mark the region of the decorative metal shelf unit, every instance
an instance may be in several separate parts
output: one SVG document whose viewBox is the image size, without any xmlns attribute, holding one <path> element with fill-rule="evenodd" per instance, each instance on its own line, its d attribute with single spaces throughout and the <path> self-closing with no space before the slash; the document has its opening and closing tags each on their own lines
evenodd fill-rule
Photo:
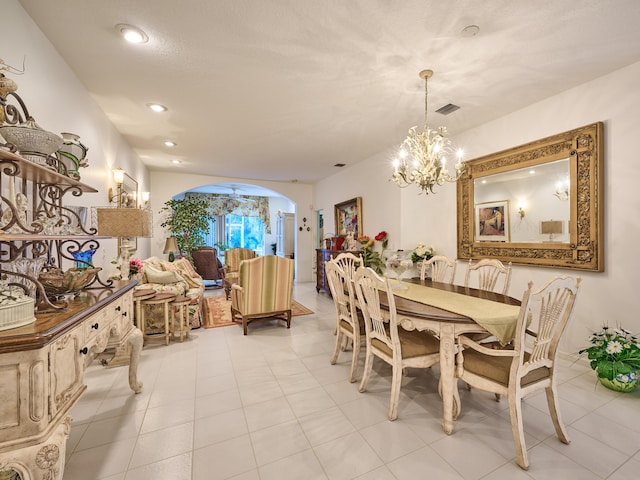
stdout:
<svg viewBox="0 0 640 480">
<path fill-rule="evenodd" d="M 42 283 L 38 278 L 39 273 L 62 267 L 65 259 L 75 265 L 89 262 L 76 259 L 73 255 L 88 250 L 98 250 L 99 246 L 96 227 L 87 228 L 76 209 L 63 206 L 64 196 L 79 197 L 86 193 L 96 193 L 96 189 L 68 176 L 64 164 L 52 155 L 47 155 L 43 164 L 35 163 L 18 154 L 14 145 L 0 143 L 0 259 L 0 279 L 7 281 L 12 286 L 19 286 L 27 293 L 36 294 L 36 311 L 40 313 L 54 311 L 64 308 L 68 302 L 49 298 Z M 15 125 L 30 117 L 23 101 L 15 92 L 9 92 L 4 97 L 0 91 L 0 125 Z M 91 284 L 97 283 L 104 287 L 113 287 L 113 281 L 103 282 L 97 275 Z M 8 97 L 14 97 L 24 112 L 24 117 L 16 106 L 7 102 Z"/>
</svg>

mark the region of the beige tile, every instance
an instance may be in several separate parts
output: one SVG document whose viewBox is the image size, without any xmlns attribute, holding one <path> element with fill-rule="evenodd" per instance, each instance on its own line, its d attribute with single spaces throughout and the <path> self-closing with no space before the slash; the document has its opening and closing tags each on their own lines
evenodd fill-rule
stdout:
<svg viewBox="0 0 640 480">
<path fill-rule="evenodd" d="M 355 432 L 318 446 L 314 449 L 319 460 L 329 478 L 333 480 L 354 478 L 382 466 L 383 462 L 371 447 L 359 433 Z"/>
<path fill-rule="evenodd" d="M 259 467 L 260 480 L 282 480 L 283 478 L 313 480 L 325 480 L 328 478 L 313 451 L 311 449 L 298 453 L 269 464 Z"/>
<path fill-rule="evenodd" d="M 246 435 L 248 431 L 244 413 L 241 408 L 208 417 L 201 418 L 195 423 L 194 430 L 194 448 L 199 448 L 241 436 Z"/>
<path fill-rule="evenodd" d="M 125 480 L 164 480 L 187 479 L 191 478 L 192 464 L 192 451 L 187 453 L 146 465 L 128 470 L 126 474 Z"/>
<path fill-rule="evenodd" d="M 193 451 L 193 463 L 192 480 L 221 480 L 233 478 L 256 469 L 256 465 L 254 457 L 252 453 L 252 446 L 248 435 L 239 437 L 202 448 Z"/>
<path fill-rule="evenodd" d="M 297 421 L 290 421 L 250 433 L 251 442 L 258 467 L 310 448 L 310 444 L 305 436 L 303 431 Z"/>
<path fill-rule="evenodd" d="M 193 431 L 194 425 L 190 422 L 140 435 L 137 442 L 131 461 L 130 469 L 167 459 L 171 457 L 189 452 L 193 449 Z"/>
</svg>

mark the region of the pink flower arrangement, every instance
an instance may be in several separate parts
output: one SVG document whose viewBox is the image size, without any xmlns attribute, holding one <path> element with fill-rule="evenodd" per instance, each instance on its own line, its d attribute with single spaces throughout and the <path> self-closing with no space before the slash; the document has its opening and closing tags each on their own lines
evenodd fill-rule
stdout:
<svg viewBox="0 0 640 480">
<path fill-rule="evenodd" d="M 143 263 L 140 259 L 136 258 L 131 258 L 129 262 L 129 276 L 133 276 L 137 274 L 141 274 L 143 269 Z"/>
</svg>

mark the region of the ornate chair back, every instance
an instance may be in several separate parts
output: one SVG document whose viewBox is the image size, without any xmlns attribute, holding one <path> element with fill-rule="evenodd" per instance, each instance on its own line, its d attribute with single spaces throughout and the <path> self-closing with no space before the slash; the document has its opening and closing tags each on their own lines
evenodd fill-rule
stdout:
<svg viewBox="0 0 640 480">
<path fill-rule="evenodd" d="M 501 261 L 494 259 L 482 259 L 475 263 L 470 258 L 465 277 L 464 286 L 476 288 L 482 290 L 491 291 L 507 295 L 509 287 L 512 263 L 510 261 L 506 267 Z M 476 278 L 476 284 L 470 285 L 472 275 Z M 502 290 L 496 288 L 502 277 Z"/>
<path fill-rule="evenodd" d="M 456 260 L 453 260 L 445 256 L 439 255 L 435 255 L 431 259 L 423 261 L 420 272 L 420 279 L 425 280 L 427 273 L 430 267 L 431 281 L 453 284 L 457 264 Z"/>
</svg>

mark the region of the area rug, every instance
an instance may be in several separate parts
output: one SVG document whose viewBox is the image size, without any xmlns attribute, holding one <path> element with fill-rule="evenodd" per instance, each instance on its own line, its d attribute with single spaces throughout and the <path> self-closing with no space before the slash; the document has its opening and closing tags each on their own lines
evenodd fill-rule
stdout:
<svg viewBox="0 0 640 480">
<path fill-rule="evenodd" d="M 231 320 L 231 301 L 226 299 L 223 295 L 217 296 L 205 297 L 204 307 L 203 324 L 203 328 L 212 328 L 238 324 Z M 313 314 L 314 312 L 293 299 L 292 304 L 292 316 L 297 316 Z"/>
</svg>

